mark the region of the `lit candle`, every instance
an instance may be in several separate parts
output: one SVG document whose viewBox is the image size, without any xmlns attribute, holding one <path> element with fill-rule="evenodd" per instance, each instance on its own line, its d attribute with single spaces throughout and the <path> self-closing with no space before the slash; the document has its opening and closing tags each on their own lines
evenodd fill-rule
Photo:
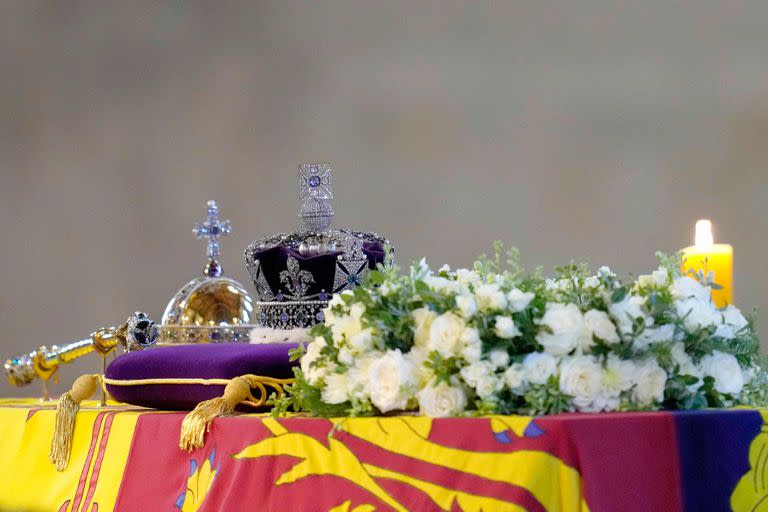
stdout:
<svg viewBox="0 0 768 512">
<path fill-rule="evenodd" d="M 695 227 L 695 245 L 683 249 L 683 271 L 687 273 L 691 270 L 699 275 L 702 271 L 707 280 L 716 284 L 712 288 L 712 299 L 717 307 L 724 307 L 733 303 L 733 249 L 731 245 L 725 244 L 715 244 L 712 232 L 712 223 L 708 220 L 699 220 Z"/>
</svg>

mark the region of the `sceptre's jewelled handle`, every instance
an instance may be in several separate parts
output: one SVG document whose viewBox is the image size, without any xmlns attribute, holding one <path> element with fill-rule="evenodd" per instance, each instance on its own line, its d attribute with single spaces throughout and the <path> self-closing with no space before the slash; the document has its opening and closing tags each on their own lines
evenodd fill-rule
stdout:
<svg viewBox="0 0 768 512">
<path fill-rule="evenodd" d="M 12 385 L 21 387 L 29 384 L 38 378 L 46 382 L 53 376 L 61 365 L 69 363 L 92 352 L 96 352 L 103 356 L 107 355 L 119 345 L 127 351 L 142 349 L 154 343 L 157 338 L 157 326 L 145 313 L 137 312 L 132 315 L 120 326 L 99 329 L 88 338 L 60 345 L 44 346 L 30 353 L 17 355 L 5 360 L 4 367 L 7 381 Z"/>
</svg>

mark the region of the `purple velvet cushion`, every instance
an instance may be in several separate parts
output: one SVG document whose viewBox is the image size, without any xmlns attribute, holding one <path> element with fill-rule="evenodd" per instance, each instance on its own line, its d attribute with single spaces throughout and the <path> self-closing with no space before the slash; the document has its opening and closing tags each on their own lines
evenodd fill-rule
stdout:
<svg viewBox="0 0 768 512">
<path fill-rule="evenodd" d="M 106 378 L 113 380 L 133 380 L 178 378 L 195 379 L 229 379 L 246 374 L 283 378 L 293 378 L 291 367 L 297 363 L 290 363 L 288 352 L 298 344 L 266 344 L 258 345 L 221 343 L 211 344 L 164 346 L 128 353 L 114 360 L 106 369 Z M 225 385 L 187 384 L 153 384 L 128 386 L 107 384 L 107 390 L 116 400 L 130 404 L 161 409 L 178 410 L 192 410 L 199 402 L 222 395 Z"/>
</svg>

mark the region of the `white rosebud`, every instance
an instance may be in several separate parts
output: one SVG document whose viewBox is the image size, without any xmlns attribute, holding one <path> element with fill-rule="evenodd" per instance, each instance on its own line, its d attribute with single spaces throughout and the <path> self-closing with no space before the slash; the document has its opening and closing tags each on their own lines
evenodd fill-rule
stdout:
<svg viewBox="0 0 768 512">
<path fill-rule="evenodd" d="M 562 360 L 560 367 L 559 387 L 561 391 L 573 397 L 572 402 L 575 408 L 579 410 L 588 410 L 600 393 L 602 382 L 602 368 L 593 356 L 575 356 Z"/>
<path fill-rule="evenodd" d="M 455 296 L 456 305 L 460 312 L 464 318 L 469 318 L 473 316 L 477 311 L 477 304 L 473 296 L 469 294 L 463 294 Z"/>
<path fill-rule="evenodd" d="M 436 313 L 427 307 L 424 307 L 413 310 L 411 316 L 414 322 L 414 326 L 413 330 L 414 334 L 414 343 L 418 346 L 426 346 L 430 334 L 429 334 L 432 321 L 437 317 Z"/>
<path fill-rule="evenodd" d="M 508 388 L 515 393 L 520 394 L 524 392 L 526 388 L 526 379 L 527 373 L 523 365 L 519 363 L 513 363 L 504 373 L 504 380 Z"/>
<path fill-rule="evenodd" d="M 414 386 L 415 382 L 414 368 L 412 363 L 404 357 L 400 350 L 389 350 L 382 356 L 371 363 L 369 370 L 370 382 L 369 386 L 371 402 L 377 407 L 380 412 L 384 413 L 394 410 L 404 410 L 407 406 L 410 394 L 408 388 Z"/>
<path fill-rule="evenodd" d="M 537 336 L 537 341 L 544 347 L 545 351 L 556 356 L 565 355 L 569 353 L 580 344 L 583 337 L 587 334 L 582 313 L 575 304 L 548 303 L 543 316 L 540 321 L 541 325 L 549 328 L 550 332 L 542 329 Z"/>
<path fill-rule="evenodd" d="M 438 269 L 438 273 L 442 273 L 446 274 L 450 273 L 451 269 L 449 265 L 448 264 L 444 264 Z"/>
<path fill-rule="evenodd" d="M 518 288 L 514 288 L 509 292 L 507 294 L 507 298 L 509 309 L 513 312 L 520 312 L 526 309 L 535 297 L 535 293 L 529 292 L 524 292 Z"/>
<path fill-rule="evenodd" d="M 436 385 L 423 388 L 416 394 L 418 401 L 420 410 L 420 414 L 432 417 L 449 417 L 461 412 L 466 408 L 467 402 L 467 398 L 463 388 L 456 386 L 451 386 L 443 382 Z"/>
<path fill-rule="evenodd" d="M 655 278 L 651 275 L 640 275 L 637 279 L 636 284 L 638 288 L 647 288 L 654 287 L 656 283 Z"/>
<path fill-rule="evenodd" d="M 348 373 L 333 373 L 325 376 L 325 386 L 322 391 L 321 394 L 322 401 L 329 404 L 340 404 L 349 400 L 348 389 Z"/>
<path fill-rule="evenodd" d="M 506 350 L 500 349 L 495 349 L 490 351 L 489 356 L 489 360 L 495 368 L 501 368 L 506 367 L 509 363 L 510 357 Z"/>
<path fill-rule="evenodd" d="M 614 320 L 621 334 L 627 335 L 633 332 L 635 322 L 641 320 L 646 327 L 653 325 L 653 318 L 646 314 L 643 308 L 645 300 L 641 297 L 633 295 L 629 295 L 620 302 L 611 304 L 609 308 L 610 315 Z"/>
<path fill-rule="evenodd" d="M 527 380 L 534 384 L 545 384 L 550 377 L 557 371 L 557 360 L 550 354 L 545 352 L 543 353 L 531 353 L 526 356 L 522 364 L 525 369 Z"/>
<path fill-rule="evenodd" d="M 461 339 L 462 346 L 461 355 L 468 363 L 478 362 L 481 358 L 482 354 L 482 344 L 477 329 L 469 327 L 463 331 Z"/>
<path fill-rule="evenodd" d="M 711 301 L 711 293 L 710 288 L 702 286 L 700 282 L 689 276 L 683 276 L 677 278 L 673 281 L 671 291 L 674 298 L 678 300 L 693 298 L 697 299 L 700 301 Z"/>
<path fill-rule="evenodd" d="M 713 377 L 715 380 L 715 388 L 718 392 L 726 394 L 737 395 L 742 391 L 744 384 L 744 380 L 740 365 L 733 355 L 724 353 L 715 350 L 712 355 L 705 356 L 701 361 L 701 365 L 703 370 L 704 375 Z"/>
<path fill-rule="evenodd" d="M 478 286 L 475 290 L 476 300 L 480 311 L 498 310 L 506 308 L 507 304 L 507 300 L 503 291 L 495 284 L 485 284 Z"/>
<path fill-rule="evenodd" d="M 592 335 L 609 344 L 613 344 L 619 342 L 620 340 L 614 324 L 606 313 L 598 310 L 593 309 L 584 314 L 584 320 L 586 327 L 590 334 L 587 338 L 589 342 L 587 346 L 581 348 L 587 348 L 592 345 Z"/>
<path fill-rule="evenodd" d="M 663 401 L 667 377 L 666 372 L 661 368 L 656 360 L 652 359 L 647 359 L 636 364 L 634 379 L 635 384 L 632 395 L 635 401 L 642 405 L 649 405 L 654 402 L 659 403 Z"/>
<path fill-rule="evenodd" d="M 658 287 L 666 287 L 669 283 L 669 274 L 668 270 L 664 267 L 660 267 L 655 271 L 651 273 L 652 277 L 657 288 Z"/>
<path fill-rule="evenodd" d="M 522 335 L 511 317 L 507 316 L 495 316 L 495 324 L 494 331 L 497 336 L 503 339 L 509 339 Z"/>
<path fill-rule="evenodd" d="M 436 317 L 431 323 L 426 347 L 429 352 L 436 351 L 444 357 L 451 357 L 455 355 L 459 349 L 459 343 L 466 326 L 464 319 L 451 312 L 446 312 Z"/>
</svg>

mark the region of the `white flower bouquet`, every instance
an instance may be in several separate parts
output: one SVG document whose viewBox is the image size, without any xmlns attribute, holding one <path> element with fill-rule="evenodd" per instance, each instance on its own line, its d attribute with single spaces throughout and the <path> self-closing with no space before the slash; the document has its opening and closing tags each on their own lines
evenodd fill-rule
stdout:
<svg viewBox="0 0 768 512">
<path fill-rule="evenodd" d="M 325 311 L 324 323 L 312 328 L 312 343 L 293 354 L 301 359 L 294 384 L 283 397 L 271 399 L 275 415 L 291 410 L 326 416 L 368 415 L 410 410 L 435 417 L 469 414 L 550 414 L 571 411 L 589 412 L 717 407 L 764 404 L 768 395 L 768 381 L 760 360 L 753 323 L 732 305 L 718 310 L 710 299 L 710 283 L 703 275 L 681 273 L 680 258 L 659 255 L 660 268 L 631 282 L 621 280 L 605 266 L 591 276 L 583 265 L 572 264 L 557 268 L 554 279 L 544 279 L 539 273 L 523 274 L 516 251 L 505 254 L 498 243 L 494 257 L 482 257 L 472 268 L 453 271 L 445 266 L 434 273 L 423 260 L 403 276 L 394 265 L 369 273 L 366 284 L 336 296 Z"/>
</svg>

